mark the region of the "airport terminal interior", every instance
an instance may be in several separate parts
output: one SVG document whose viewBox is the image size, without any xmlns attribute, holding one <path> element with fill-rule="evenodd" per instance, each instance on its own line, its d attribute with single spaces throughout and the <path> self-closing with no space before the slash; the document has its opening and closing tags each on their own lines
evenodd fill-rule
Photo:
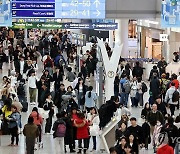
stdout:
<svg viewBox="0 0 180 154">
<path fill-rule="evenodd" d="M 0 154 L 68 154 L 72 153 L 83 154 L 159 154 L 180 154 L 180 33 L 180 0 L 174 0 L 50 0 L 0 0 Z"/>
</svg>

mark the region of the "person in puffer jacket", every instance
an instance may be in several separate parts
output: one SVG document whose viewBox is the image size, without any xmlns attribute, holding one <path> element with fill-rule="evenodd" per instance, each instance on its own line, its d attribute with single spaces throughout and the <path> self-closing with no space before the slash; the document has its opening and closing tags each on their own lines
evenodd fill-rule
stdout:
<svg viewBox="0 0 180 154">
<path fill-rule="evenodd" d="M 89 124 L 85 117 L 84 113 L 79 113 L 77 114 L 78 118 L 74 120 L 74 124 L 77 128 L 77 132 L 78 146 L 79 151 L 76 153 L 80 154 L 82 150 L 82 148 L 84 152 L 84 154 L 86 154 L 87 149 L 88 151 L 89 145 Z M 82 147 L 82 139 L 84 143 L 84 148 L 83 148 Z"/>
</svg>

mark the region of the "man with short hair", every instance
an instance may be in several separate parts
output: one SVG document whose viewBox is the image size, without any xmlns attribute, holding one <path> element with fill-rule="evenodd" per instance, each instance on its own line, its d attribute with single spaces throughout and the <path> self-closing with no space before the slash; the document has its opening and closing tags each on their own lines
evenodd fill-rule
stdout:
<svg viewBox="0 0 180 154">
<path fill-rule="evenodd" d="M 127 128 L 127 130 L 131 133 L 129 134 L 134 134 L 138 142 L 138 144 L 141 144 L 142 142 L 142 127 L 138 125 L 137 124 L 137 119 L 134 117 L 133 116 L 130 120 L 131 124 L 132 125 Z"/>
<path fill-rule="evenodd" d="M 178 101 L 174 101 L 173 99 L 173 95 L 176 90 L 177 90 L 175 86 L 175 84 L 173 81 L 171 84 L 171 87 L 167 90 L 165 98 L 165 102 L 168 104 L 169 104 L 171 113 L 171 117 L 172 115 L 173 117 L 175 110 L 176 105 L 177 107 Z"/>
<path fill-rule="evenodd" d="M 155 102 L 152 106 L 152 111 L 149 112 L 147 116 L 147 121 L 150 123 L 151 133 L 152 134 L 154 130 L 154 126 L 158 123 L 156 122 L 159 121 L 163 124 L 164 122 L 164 118 L 161 112 L 157 110 L 157 105 Z"/>
<path fill-rule="evenodd" d="M 34 154 L 34 150 L 35 142 L 36 139 L 39 135 L 39 131 L 38 127 L 34 124 L 34 119 L 33 117 L 29 117 L 28 120 L 28 124 L 25 125 L 23 131 L 23 133 L 26 138 L 26 148 L 27 154 Z"/>
</svg>

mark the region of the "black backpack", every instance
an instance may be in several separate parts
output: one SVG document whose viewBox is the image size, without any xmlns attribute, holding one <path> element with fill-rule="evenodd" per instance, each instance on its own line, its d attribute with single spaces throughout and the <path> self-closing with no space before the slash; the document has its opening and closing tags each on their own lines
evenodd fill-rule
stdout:
<svg viewBox="0 0 180 154">
<path fill-rule="evenodd" d="M 172 96 L 172 102 L 176 102 L 179 101 L 180 96 L 179 98 L 179 92 L 176 90 L 175 90 Z"/>
<path fill-rule="evenodd" d="M 48 61 L 45 66 L 48 67 L 52 67 L 52 65 L 51 61 Z"/>
<path fill-rule="evenodd" d="M 19 84 L 19 86 L 17 88 L 17 95 L 21 96 L 25 96 L 25 92 L 24 85 L 23 84 Z"/>
<path fill-rule="evenodd" d="M 143 82 L 142 83 L 142 92 L 144 93 L 148 91 L 147 85 Z"/>
</svg>

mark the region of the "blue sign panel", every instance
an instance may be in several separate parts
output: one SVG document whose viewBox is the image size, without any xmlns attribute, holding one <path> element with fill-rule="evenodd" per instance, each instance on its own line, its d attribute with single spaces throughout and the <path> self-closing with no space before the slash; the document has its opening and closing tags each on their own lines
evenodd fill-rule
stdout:
<svg viewBox="0 0 180 154">
<path fill-rule="evenodd" d="M 63 27 L 67 29 L 96 29 L 101 30 L 99 29 L 108 30 L 114 30 L 118 28 L 118 24 L 116 23 L 102 23 L 104 24 L 100 23 L 63 23 L 64 26 Z"/>
<path fill-rule="evenodd" d="M 13 0 L 12 7 L 12 14 L 13 18 L 53 18 L 80 19 L 104 19 L 105 17 L 105 0 L 26 0 L 28 1 L 22 0 Z"/>
<path fill-rule="evenodd" d="M 180 27 L 180 8 L 179 10 L 180 6 L 180 0 L 162 0 L 162 8 L 161 13 L 162 11 L 161 16 L 161 23 L 162 27 Z"/>
<path fill-rule="evenodd" d="M 11 1 L 9 0 L 0 0 L 0 26 L 12 26 L 12 20 L 11 5 Z"/>
</svg>

